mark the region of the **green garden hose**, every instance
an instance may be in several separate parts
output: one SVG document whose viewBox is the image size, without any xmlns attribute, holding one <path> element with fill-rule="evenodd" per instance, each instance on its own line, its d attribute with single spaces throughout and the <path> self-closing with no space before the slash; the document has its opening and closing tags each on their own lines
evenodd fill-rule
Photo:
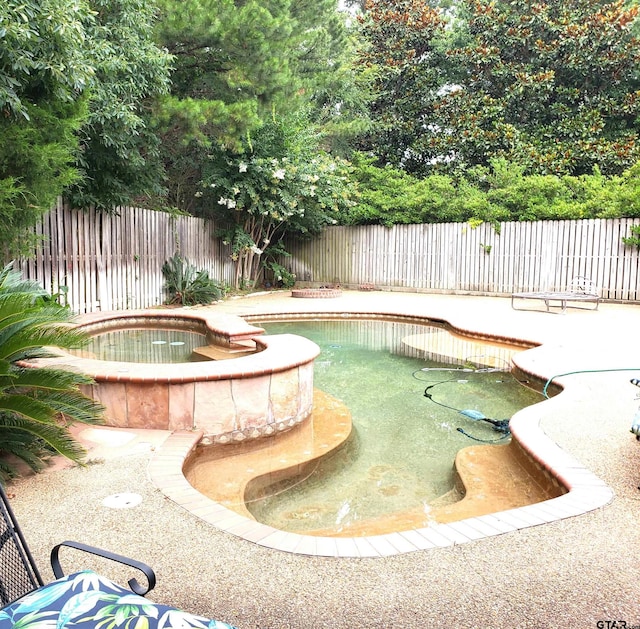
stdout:
<svg viewBox="0 0 640 629">
<path fill-rule="evenodd" d="M 555 375 L 548 379 L 542 391 L 544 397 L 548 398 L 547 390 L 552 381 L 556 378 L 571 375 L 583 373 L 602 373 L 606 372 L 629 371 L 640 371 L 640 366 L 635 368 L 617 368 L 605 369 L 583 370 L 578 370 Z"/>
</svg>

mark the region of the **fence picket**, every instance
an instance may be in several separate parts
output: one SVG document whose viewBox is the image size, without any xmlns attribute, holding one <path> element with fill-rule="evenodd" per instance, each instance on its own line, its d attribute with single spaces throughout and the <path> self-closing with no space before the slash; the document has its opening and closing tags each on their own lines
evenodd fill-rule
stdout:
<svg viewBox="0 0 640 629">
<path fill-rule="evenodd" d="M 486 224 L 473 229 L 465 223 L 382 226 L 328 227 L 315 241 L 289 240 L 284 245 L 292 255 L 279 260 L 302 282 L 339 285 L 354 288 L 368 283 L 380 288 L 494 294 L 565 287 L 575 275 L 586 275 L 597 284 L 604 298 L 639 301 L 640 253 L 637 247 L 625 246 L 621 240 L 640 219 L 593 219 L 584 221 L 566 220 L 540 222 L 502 223 L 498 231 Z M 178 252 L 198 268 L 206 269 L 214 279 L 232 285 L 235 273 L 228 248 L 215 237 L 215 224 L 195 217 L 176 217 L 146 209 L 118 207 L 112 214 L 68 209 L 59 202 L 34 230 L 45 239 L 32 258 L 15 263 L 25 277 L 39 281 L 52 293 L 67 285 L 67 301 L 74 311 L 116 310 L 157 305 L 163 301 L 162 263 Z"/>
</svg>

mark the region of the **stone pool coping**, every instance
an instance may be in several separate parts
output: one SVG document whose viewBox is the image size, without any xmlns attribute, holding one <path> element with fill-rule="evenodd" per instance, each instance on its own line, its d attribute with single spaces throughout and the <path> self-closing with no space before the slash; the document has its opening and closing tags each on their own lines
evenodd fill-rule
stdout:
<svg viewBox="0 0 640 629">
<path fill-rule="evenodd" d="M 34 368 L 45 366 L 77 372 L 87 376 L 94 381 L 80 386 L 83 392 L 104 406 L 107 425 L 123 428 L 147 428 L 173 430 L 201 430 L 212 443 L 231 443 L 260 438 L 290 429 L 308 418 L 313 406 L 313 362 L 321 350 L 309 339 L 287 334 L 263 337 L 264 330 L 249 323 L 239 316 L 204 308 L 138 310 L 92 314 L 76 321 L 77 329 L 93 334 L 130 328 L 181 329 L 203 333 L 202 353 L 242 349 L 240 355 L 226 354 L 227 360 L 204 360 L 176 363 L 153 363 L 100 360 L 91 355 L 73 354 L 59 348 L 52 348 L 51 356 L 23 361 L 22 366 Z"/>
<path fill-rule="evenodd" d="M 542 432 L 536 405 L 519 411 L 510 422 L 512 434 L 524 451 L 567 490 L 566 494 L 538 503 L 443 524 L 436 523 L 414 530 L 355 538 L 322 537 L 285 532 L 240 515 L 206 497 L 189 484 L 182 472 L 185 462 L 200 440 L 201 433 L 181 430 L 173 433 L 154 455 L 149 468 L 151 480 L 168 498 L 217 528 L 262 546 L 287 552 L 315 556 L 348 557 L 384 557 L 419 550 L 451 546 L 560 520 L 589 512 L 607 505 L 615 497 L 612 489 Z M 536 344 L 523 339 L 491 333 L 485 334 L 452 326 L 455 332 L 466 333 L 471 336 L 532 346 Z M 298 316 L 335 316 L 336 312 L 313 312 Z M 251 312 L 251 318 L 290 313 L 265 312 L 261 315 Z M 543 377 L 519 363 L 520 370 L 539 378 Z M 391 313 L 377 311 L 367 315 L 389 317 Z M 427 316 L 414 316 L 424 322 L 434 319 Z M 363 316 L 363 312 L 354 312 L 352 316 Z"/>
<path fill-rule="evenodd" d="M 233 343 L 241 341 L 254 341 L 260 351 L 231 361 L 204 361 L 180 363 L 179 374 L 175 363 L 137 363 L 101 360 L 69 353 L 59 348 L 55 349 L 56 356 L 39 359 L 33 363 L 51 366 L 68 365 L 98 381 L 152 383 L 199 381 L 211 381 L 233 378 L 239 379 L 275 373 L 303 365 L 317 356 L 318 349 L 314 344 L 290 335 L 263 337 L 263 330 L 246 322 L 240 317 L 203 309 L 150 309 L 88 314 L 81 316 L 76 323 L 84 331 L 96 333 L 102 329 L 114 329 L 114 324 L 124 327 L 162 322 L 190 324 L 203 327 L 217 338 Z"/>
</svg>

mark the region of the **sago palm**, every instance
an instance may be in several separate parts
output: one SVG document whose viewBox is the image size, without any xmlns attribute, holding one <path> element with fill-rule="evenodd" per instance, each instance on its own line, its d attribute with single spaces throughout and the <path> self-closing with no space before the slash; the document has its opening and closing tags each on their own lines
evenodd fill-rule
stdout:
<svg viewBox="0 0 640 629">
<path fill-rule="evenodd" d="M 14 471 L 5 455 L 12 454 L 27 463 L 34 470 L 41 469 L 44 459 L 56 452 L 78 463 L 85 452 L 69 433 L 68 426 L 73 422 L 99 423 L 103 409 L 99 404 L 82 394 L 78 386 L 91 383 L 90 379 L 80 374 L 46 367 L 25 368 L 21 361 L 51 355 L 45 348 L 51 346 L 66 348 L 77 346 L 84 338 L 70 326 L 71 312 L 51 300 L 38 284 L 25 280 L 8 265 L 0 271 L 0 456 L 0 475 L 10 476 Z"/>
</svg>

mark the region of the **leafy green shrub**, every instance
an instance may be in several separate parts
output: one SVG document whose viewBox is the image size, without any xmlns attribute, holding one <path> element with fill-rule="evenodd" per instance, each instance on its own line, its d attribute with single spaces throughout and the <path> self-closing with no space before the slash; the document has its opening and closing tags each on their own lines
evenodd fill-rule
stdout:
<svg viewBox="0 0 640 629">
<path fill-rule="evenodd" d="M 399 169 L 388 166 L 381 168 L 373 165 L 373 159 L 360 155 L 354 155 L 353 160 L 354 169 L 353 174 L 358 184 L 358 203 L 341 215 L 342 222 L 348 224 L 380 224 L 385 225 L 436 222 L 445 222 L 461 220 L 458 207 L 450 202 L 456 194 L 453 178 L 443 175 L 433 175 L 424 179 L 419 179 Z"/>
<path fill-rule="evenodd" d="M 275 261 L 265 262 L 264 266 L 265 270 L 269 272 L 272 277 L 272 282 L 273 286 L 285 288 L 285 289 L 292 288 L 295 284 L 296 276 L 283 266 Z"/>
<path fill-rule="evenodd" d="M 359 185 L 360 203 L 340 218 L 343 224 L 378 224 L 388 226 L 395 224 L 476 221 L 488 222 L 495 225 L 503 221 L 567 220 L 575 219 L 631 217 L 640 216 L 640 163 L 620 175 L 605 176 L 596 168 L 592 174 L 579 176 L 542 174 L 524 175 L 525 167 L 501 158 L 493 159 L 489 166 L 476 166 L 455 177 L 436 174 L 419 179 L 405 172 L 388 166 L 381 168 L 374 165 L 372 159 L 357 155 L 354 159 L 354 175 Z"/>
<path fill-rule="evenodd" d="M 612 217 L 622 216 L 627 217 L 640 217 L 640 162 L 626 171 L 619 177 L 614 179 L 611 185 L 616 187 L 618 205 L 620 213 Z"/>
<path fill-rule="evenodd" d="M 289 259 L 291 255 L 285 248 L 281 240 L 264 250 L 264 259 L 262 262 L 262 267 L 265 272 L 265 286 L 271 285 L 277 287 L 288 289 L 295 286 L 296 276 L 285 267 L 277 261 L 284 257 Z"/>
<path fill-rule="evenodd" d="M 640 225 L 635 225 L 630 228 L 630 236 L 621 238 L 625 245 L 638 247 L 640 250 Z"/>
<path fill-rule="evenodd" d="M 221 284 L 210 278 L 207 270 L 198 270 L 185 259 L 176 254 L 163 264 L 162 271 L 165 281 L 165 289 L 168 295 L 168 303 L 184 305 L 209 304 L 222 298 L 224 294 L 224 290 Z"/>
</svg>

